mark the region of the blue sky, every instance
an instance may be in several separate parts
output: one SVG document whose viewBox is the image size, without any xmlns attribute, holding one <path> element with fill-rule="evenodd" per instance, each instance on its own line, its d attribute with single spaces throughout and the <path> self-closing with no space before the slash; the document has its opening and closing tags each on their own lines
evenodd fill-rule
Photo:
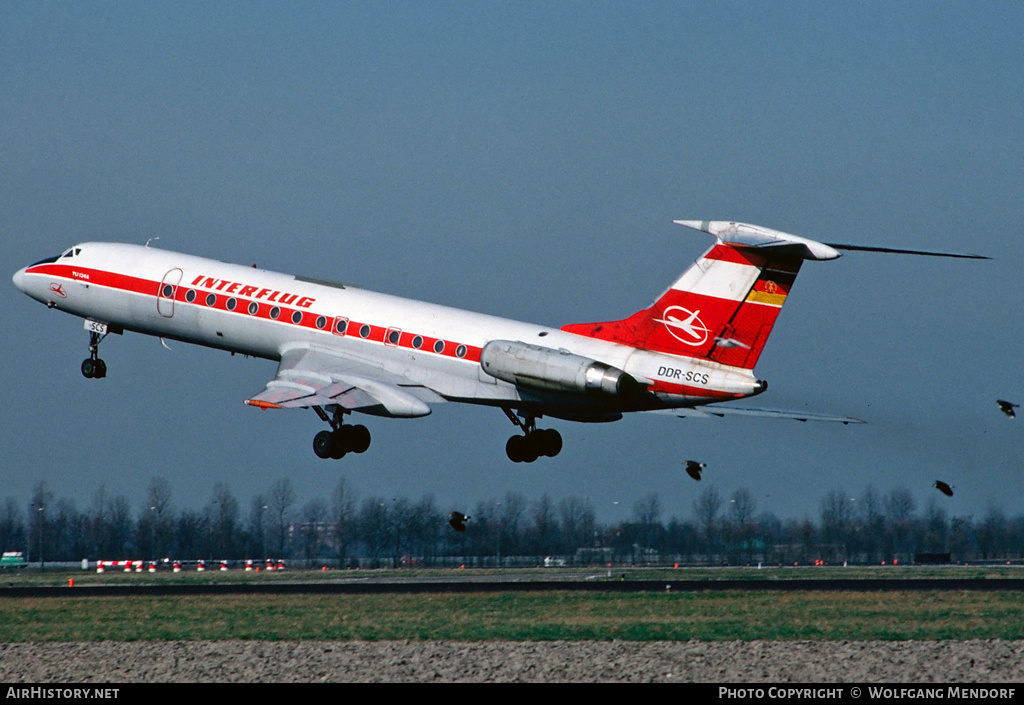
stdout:
<svg viewBox="0 0 1024 705">
<path fill-rule="evenodd" d="M 170 479 L 178 507 L 204 504 L 216 482 L 226 482 L 242 502 L 287 475 L 303 501 L 325 495 L 343 475 L 362 496 L 434 496 L 442 507 L 464 507 L 510 492 L 588 497 L 602 521 L 627 519 L 635 500 L 657 491 L 667 515 L 686 516 L 701 488 L 751 488 L 759 507 L 785 517 L 816 516 L 826 492 L 908 487 L 922 508 L 933 498 L 950 514 L 981 516 L 994 501 L 1008 514 L 1021 514 L 1024 470 L 1020 423 L 998 414 L 996 397 L 1024 401 L 1020 372 L 1024 166 L 1024 8 L 1014 3 L 900 2 L 670 2 L 36 3 L 0 5 L 0 258 L 11 272 L 77 241 L 105 240 L 141 243 L 298 274 L 354 282 L 363 287 L 548 325 L 620 318 L 648 305 L 710 242 L 670 222 L 678 218 L 742 220 L 825 241 L 983 253 L 993 261 L 942 260 L 850 253 L 837 261 L 805 265 L 756 370 L 771 384 L 760 405 L 854 415 L 870 422 L 860 428 L 754 419 L 695 420 L 643 415 L 605 426 L 551 422 L 566 438 L 561 456 L 526 466 L 507 462 L 503 444 L 514 429 L 500 411 L 446 404 L 417 421 L 369 419 L 374 444 L 366 455 L 325 463 L 309 447 L 321 424 L 311 411 L 259 412 L 240 403 L 273 377 L 275 364 L 129 334 L 103 343 L 108 378 L 86 381 L 78 370 L 88 340 L 79 320 L 46 309 L 8 285 L 0 287 L 4 325 L 0 494 L 24 500 L 38 480 L 84 508 L 101 485 L 140 506 L 152 476 Z M 709 463 L 700 486 L 681 471 L 685 457 Z M 930 487 L 937 478 L 956 486 L 949 501 Z"/>
</svg>

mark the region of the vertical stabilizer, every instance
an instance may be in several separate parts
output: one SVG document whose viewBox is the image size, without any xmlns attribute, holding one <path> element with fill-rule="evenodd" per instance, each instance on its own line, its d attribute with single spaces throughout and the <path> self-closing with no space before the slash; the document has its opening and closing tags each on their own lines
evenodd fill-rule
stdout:
<svg viewBox="0 0 1024 705">
<path fill-rule="evenodd" d="M 565 331 L 658 352 L 708 359 L 728 365 L 751 369 L 755 366 L 804 259 L 829 259 L 839 256 L 832 248 L 813 241 L 755 226 L 717 221 L 675 221 L 681 224 L 715 235 L 718 241 L 688 269 L 649 307 L 623 320 L 603 323 L 571 324 L 561 327 Z"/>
</svg>

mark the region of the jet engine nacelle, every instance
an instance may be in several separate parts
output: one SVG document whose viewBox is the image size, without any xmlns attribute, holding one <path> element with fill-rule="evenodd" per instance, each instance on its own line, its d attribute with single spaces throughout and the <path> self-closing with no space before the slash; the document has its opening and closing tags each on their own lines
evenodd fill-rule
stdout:
<svg viewBox="0 0 1024 705">
<path fill-rule="evenodd" d="M 504 340 L 494 340 L 483 346 L 479 362 L 487 374 L 507 382 L 534 389 L 574 393 L 620 395 L 643 391 L 646 387 L 624 371 L 606 364 L 568 352 L 524 343 Z"/>
</svg>

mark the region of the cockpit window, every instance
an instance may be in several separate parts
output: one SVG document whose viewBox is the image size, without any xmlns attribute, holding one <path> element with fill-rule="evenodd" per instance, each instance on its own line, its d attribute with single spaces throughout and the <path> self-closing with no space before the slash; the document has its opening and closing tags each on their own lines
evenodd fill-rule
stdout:
<svg viewBox="0 0 1024 705">
<path fill-rule="evenodd" d="M 60 256 L 60 258 L 70 258 L 79 255 L 81 252 L 81 248 L 73 247 L 64 251 Z"/>
</svg>

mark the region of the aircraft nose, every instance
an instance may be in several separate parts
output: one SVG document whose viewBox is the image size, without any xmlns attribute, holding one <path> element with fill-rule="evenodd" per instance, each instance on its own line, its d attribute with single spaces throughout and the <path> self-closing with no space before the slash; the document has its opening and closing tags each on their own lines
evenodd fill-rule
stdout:
<svg viewBox="0 0 1024 705">
<path fill-rule="evenodd" d="M 14 273 L 12 280 L 14 284 L 17 288 L 23 292 L 25 292 L 25 276 L 26 268 L 23 268 Z"/>
</svg>

